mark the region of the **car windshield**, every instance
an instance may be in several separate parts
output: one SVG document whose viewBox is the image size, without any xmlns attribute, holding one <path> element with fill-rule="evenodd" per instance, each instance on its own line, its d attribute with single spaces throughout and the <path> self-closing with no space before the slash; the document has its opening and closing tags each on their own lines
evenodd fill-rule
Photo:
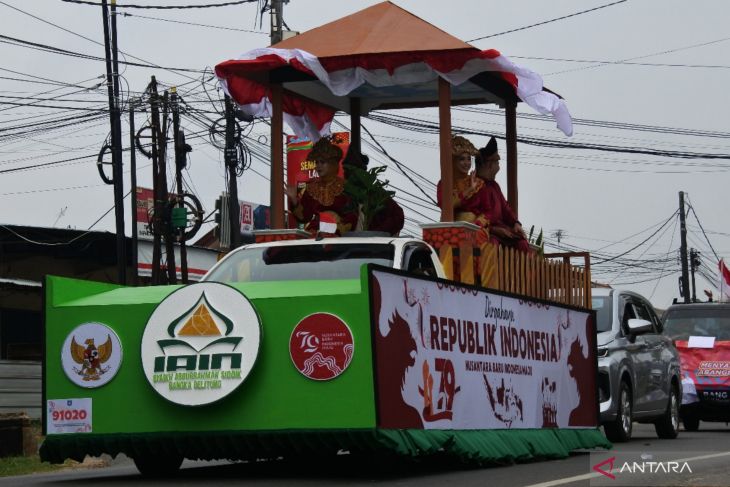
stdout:
<svg viewBox="0 0 730 487">
<path fill-rule="evenodd" d="M 723 307 L 716 308 L 711 305 L 697 307 L 699 308 L 669 309 L 665 317 L 664 326 L 664 331 L 666 335 L 675 340 L 688 340 L 689 336 L 702 336 L 713 337 L 717 340 L 730 340 L 730 309 Z"/>
<path fill-rule="evenodd" d="M 611 312 L 611 300 L 610 296 L 594 296 L 592 299 L 592 307 L 596 312 L 597 321 L 596 326 L 596 331 L 601 332 L 610 331 L 612 327 Z"/>
<path fill-rule="evenodd" d="M 363 264 L 370 263 L 392 267 L 394 256 L 394 246 L 390 244 L 332 244 L 325 243 L 317 245 L 300 245 L 261 247 L 245 249 L 234 253 L 203 279 L 207 281 L 228 282 L 247 282 L 337 279 L 357 279 L 360 275 L 360 269 Z"/>
</svg>

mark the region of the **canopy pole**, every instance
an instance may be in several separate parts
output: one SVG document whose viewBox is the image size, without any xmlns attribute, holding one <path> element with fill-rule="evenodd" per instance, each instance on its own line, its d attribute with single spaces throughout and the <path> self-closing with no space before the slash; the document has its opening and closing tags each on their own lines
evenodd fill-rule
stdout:
<svg viewBox="0 0 730 487">
<path fill-rule="evenodd" d="M 442 200 L 441 222 L 452 222 L 454 217 L 452 192 L 453 188 L 452 158 L 451 137 L 451 115 L 450 111 L 451 101 L 451 88 L 450 83 L 439 76 L 438 81 L 439 103 L 439 118 L 440 132 L 439 130 L 440 154 L 441 184 L 441 202 Z"/>
<path fill-rule="evenodd" d="M 508 203 L 516 215 L 518 215 L 518 170 L 517 165 L 518 161 L 517 154 L 517 135 L 516 112 L 516 102 L 507 102 L 506 107 L 506 132 L 507 166 L 507 183 Z"/>
<path fill-rule="evenodd" d="M 272 115 L 271 120 L 271 160 L 270 195 L 271 229 L 284 229 L 284 177 L 283 154 L 283 88 L 281 84 L 275 83 L 270 84 L 271 92 Z"/>
<path fill-rule="evenodd" d="M 350 125 L 351 135 L 350 146 L 356 154 L 361 154 L 361 102 L 360 98 L 350 98 Z"/>
</svg>

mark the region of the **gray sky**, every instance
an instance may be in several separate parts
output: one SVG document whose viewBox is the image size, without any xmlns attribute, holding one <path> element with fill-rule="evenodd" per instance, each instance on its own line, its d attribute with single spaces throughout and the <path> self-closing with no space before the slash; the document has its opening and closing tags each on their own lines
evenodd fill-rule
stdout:
<svg viewBox="0 0 730 487">
<path fill-rule="evenodd" d="M 515 62 L 543 75 L 546 85 L 564 97 L 574 118 L 602 123 L 576 123 L 574 137 L 567 138 L 549 121 L 518 119 L 518 135 L 566 142 L 708 154 L 730 154 L 726 121 L 730 103 L 726 90 L 730 77 L 729 3 L 720 1 L 632 0 L 536 27 L 472 42 L 477 48 L 496 48 Z M 730 203 L 723 197 L 728 181 L 728 159 L 687 159 L 575 149 L 549 148 L 519 144 L 520 218 L 527 227 L 543 228 L 550 243 L 556 243 L 556 231 L 562 230 L 561 244 L 595 251 L 593 279 L 633 289 L 651 298 L 656 307 L 666 307 L 677 293 L 679 231 L 672 214 L 678 207 L 678 192 L 685 190 L 714 248 L 721 257 L 730 253 L 729 230 L 724 226 Z M 87 228 L 113 205 L 112 187 L 101 184 L 94 158 L 108 133 L 108 117 L 51 131 L 31 127 L 20 137 L 8 137 L 11 127 L 82 115 L 85 111 L 10 105 L 15 102 L 78 108 L 106 106 L 105 87 L 94 88 L 104 73 L 104 63 L 24 48 L 0 39 L 0 210 L 0 223 Z M 203 69 L 257 47 L 268 46 L 268 14 L 261 29 L 256 21 L 258 3 L 230 7 L 188 10 L 119 10 L 132 15 L 118 19 L 119 45 L 124 52 L 154 64 L 180 68 Z M 521 0 L 516 2 L 456 0 L 448 3 L 425 0 L 395 0 L 398 5 L 463 40 L 479 38 L 605 5 L 611 2 Z M 5 36 L 96 56 L 103 56 L 102 40 L 101 8 L 52 0 L 0 0 L 0 32 Z M 405 131 L 366 120 L 364 124 L 393 156 L 434 182 L 438 180 L 437 136 Z M 186 176 L 208 212 L 224 187 L 222 157 L 204 135 L 192 141 L 191 166 Z M 285 21 L 292 30 L 304 31 L 379 2 L 368 0 L 293 0 L 283 8 Z M 183 97 L 200 110 L 213 110 L 197 74 L 144 67 L 126 67 L 123 88 L 134 96 L 144 90 L 152 74 L 166 87 L 178 84 Z M 240 198 L 267 204 L 269 183 L 255 172 L 268 176 L 268 167 L 258 160 L 239 180 Z M 453 124 L 499 134 L 504 132 L 503 116 L 453 110 Z M 716 258 L 690 212 L 688 245 L 701 251 L 707 275 L 716 276 Z M 400 193 L 401 203 L 423 214 L 405 211 L 415 222 L 438 218 L 436 209 L 417 206 L 413 197 Z M 607 127 L 605 122 L 687 129 L 702 136 Z M 138 155 L 138 185 L 152 187 L 149 162 Z M 389 169 L 386 176 L 397 186 L 416 195 L 420 193 L 395 170 Z M 137 0 L 137 4 L 170 5 L 216 3 L 203 0 Z M 403 111 L 408 116 L 436 122 L 435 110 Z M 12 172 L 6 170 L 85 156 L 77 161 Z M 250 134 L 268 144 L 268 127 L 258 122 Z M 114 231 L 112 211 L 93 228 Z M 204 131 L 204 126 L 184 117 L 188 135 Z M 227 30 L 168 22 L 161 19 L 239 29 Z M 363 149 L 377 163 L 386 159 L 367 146 Z M 599 262 L 630 250 L 648 238 L 647 243 L 609 262 Z M 219 97 L 213 82 L 205 86 L 213 100 Z M 65 29 L 71 33 L 15 10 L 12 6 Z M 698 289 L 710 288 L 704 278 L 697 276 Z M 534 114 L 526 105 L 520 104 L 518 114 Z M 644 267 L 629 268 L 627 259 L 635 259 Z M 127 121 L 125 117 L 123 139 L 128 146 Z M 137 128 L 143 125 L 146 115 L 136 117 Z M 481 147 L 487 137 L 471 137 Z M 125 174 L 125 192 L 129 190 L 129 173 Z M 652 237 L 664 221 L 671 220 Z M 713 138 L 705 132 L 721 132 Z"/>
</svg>

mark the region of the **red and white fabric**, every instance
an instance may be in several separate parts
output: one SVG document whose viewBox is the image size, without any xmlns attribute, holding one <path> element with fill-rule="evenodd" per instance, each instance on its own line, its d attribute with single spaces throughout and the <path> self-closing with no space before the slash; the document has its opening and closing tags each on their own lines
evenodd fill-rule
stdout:
<svg viewBox="0 0 730 487">
<path fill-rule="evenodd" d="M 719 287 L 720 291 L 720 297 L 719 301 L 724 302 L 730 301 L 730 271 L 725 264 L 723 258 L 719 262 L 719 275 L 720 283 Z"/>
<path fill-rule="evenodd" d="M 319 212 L 319 231 L 323 233 L 334 234 L 337 232 L 337 220 L 335 215 L 331 212 Z"/>
<path fill-rule="evenodd" d="M 246 114 L 255 117 L 271 117 L 271 107 L 268 88 L 244 77 L 244 73 L 263 72 L 287 65 L 293 68 L 314 76 L 338 96 L 345 96 L 365 83 L 377 87 L 381 87 L 428 82 L 440 76 L 456 87 L 479 73 L 488 71 L 500 73 L 505 80 L 511 84 L 520 99 L 541 114 L 551 114 L 555 119 L 559 129 L 569 136 L 573 133 L 571 117 L 565 102 L 553 93 L 543 90 L 543 80 L 537 73 L 515 64 L 496 50 L 467 49 L 454 51 L 391 53 L 380 55 L 364 55 L 342 56 L 320 59 L 306 51 L 295 49 L 259 48 L 246 53 L 236 60 L 225 61 L 216 66 L 216 73 L 224 89 L 239 105 Z M 333 110 L 318 103 L 285 94 L 283 103 L 285 120 L 296 134 L 314 140 L 329 133 L 329 126 L 334 115 Z"/>
</svg>

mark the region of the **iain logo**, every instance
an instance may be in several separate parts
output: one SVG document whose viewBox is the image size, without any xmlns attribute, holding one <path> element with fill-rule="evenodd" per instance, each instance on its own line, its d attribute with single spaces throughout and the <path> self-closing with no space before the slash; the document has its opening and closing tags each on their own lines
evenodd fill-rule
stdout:
<svg viewBox="0 0 730 487">
<path fill-rule="evenodd" d="M 159 304 L 148 321 L 142 340 L 142 359 L 145 375 L 155 391 L 170 401 L 187 406 L 194 406 L 208 404 L 219 400 L 233 392 L 245 379 L 251 371 L 258 355 L 261 334 L 259 318 L 249 300 L 233 287 L 218 283 L 198 283 L 178 289 Z"/>
</svg>

